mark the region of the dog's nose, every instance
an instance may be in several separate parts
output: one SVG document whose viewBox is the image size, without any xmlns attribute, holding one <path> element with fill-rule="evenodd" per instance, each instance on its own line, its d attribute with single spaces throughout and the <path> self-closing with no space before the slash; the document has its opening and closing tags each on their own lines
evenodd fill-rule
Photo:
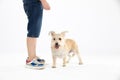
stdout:
<svg viewBox="0 0 120 80">
<path fill-rule="evenodd" d="M 55 45 L 58 45 L 58 43 L 55 43 Z"/>
</svg>

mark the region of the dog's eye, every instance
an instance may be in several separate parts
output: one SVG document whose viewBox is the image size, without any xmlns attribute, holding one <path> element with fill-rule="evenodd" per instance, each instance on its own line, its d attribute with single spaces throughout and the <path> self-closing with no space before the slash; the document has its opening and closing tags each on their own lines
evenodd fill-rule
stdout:
<svg viewBox="0 0 120 80">
<path fill-rule="evenodd" d="M 61 38 L 58 39 L 61 40 Z"/>
<path fill-rule="evenodd" d="M 55 38 L 52 39 L 55 40 Z"/>
</svg>

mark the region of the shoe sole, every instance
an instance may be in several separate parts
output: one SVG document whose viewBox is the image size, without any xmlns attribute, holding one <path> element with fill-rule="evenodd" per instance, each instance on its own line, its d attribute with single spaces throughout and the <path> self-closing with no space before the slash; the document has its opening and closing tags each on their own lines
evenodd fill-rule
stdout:
<svg viewBox="0 0 120 80">
<path fill-rule="evenodd" d="M 34 67 L 27 65 L 25 65 L 25 68 L 32 69 L 41 70 L 45 69 L 45 66 L 41 67 Z"/>
</svg>

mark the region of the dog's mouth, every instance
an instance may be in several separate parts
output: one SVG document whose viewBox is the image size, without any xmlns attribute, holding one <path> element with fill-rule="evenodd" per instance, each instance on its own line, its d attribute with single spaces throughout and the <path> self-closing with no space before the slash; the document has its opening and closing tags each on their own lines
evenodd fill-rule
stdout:
<svg viewBox="0 0 120 80">
<path fill-rule="evenodd" d="M 58 49 L 59 49 L 59 45 L 55 45 L 55 48 Z"/>
<path fill-rule="evenodd" d="M 57 42 L 55 45 L 55 49 L 59 49 L 60 46 Z"/>
</svg>

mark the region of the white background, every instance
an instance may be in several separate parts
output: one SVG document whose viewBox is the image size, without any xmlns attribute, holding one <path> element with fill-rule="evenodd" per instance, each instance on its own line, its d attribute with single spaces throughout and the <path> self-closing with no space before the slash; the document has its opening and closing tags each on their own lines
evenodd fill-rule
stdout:
<svg viewBox="0 0 120 80">
<path fill-rule="evenodd" d="M 43 23 L 41 32 L 37 45 L 37 54 L 42 57 L 46 59 L 47 62 L 48 60 L 49 66 L 47 66 L 51 69 L 45 69 L 45 74 L 49 73 L 50 74 L 54 71 L 50 67 L 51 59 L 50 42 L 51 36 L 48 35 L 49 31 L 54 31 L 59 32 L 68 30 L 70 32 L 66 34 L 67 37 L 75 39 L 79 46 L 79 49 L 81 53 L 83 60 L 86 65 L 81 66 L 82 71 L 80 74 L 77 69 L 78 67 L 74 70 L 75 66 L 72 68 L 72 66 L 63 70 L 64 71 L 68 70 L 69 71 L 63 74 L 69 74 L 71 76 L 75 73 L 78 73 L 83 76 L 79 79 L 84 80 L 92 79 L 113 80 L 113 79 L 120 80 L 120 64 L 119 60 L 120 56 L 120 1 L 118 0 L 48 0 L 51 6 L 51 10 L 49 11 L 45 11 L 44 9 Z M 9 78 L 5 77 L 7 72 L 9 76 L 10 74 L 11 73 L 20 72 L 19 75 L 23 74 L 26 70 L 26 69 L 20 67 L 19 65 L 23 65 L 27 56 L 26 44 L 27 24 L 27 18 L 24 12 L 22 0 L 0 0 L 0 58 L 1 72 L 2 76 L 0 76 L 0 80 L 8 80 Z M 44 78 L 38 78 L 37 80 L 47 80 L 51 78 L 50 77 L 46 78 L 44 74 Z M 75 79 L 75 77 L 66 77 L 63 75 L 60 77 L 64 77 L 67 79 L 66 80 L 71 78 Z M 33 71 L 30 75 L 33 75 L 33 73 L 38 73 L 36 76 L 41 73 Z M 9 70 L 4 69 L 7 68 L 8 64 L 9 64 L 10 68 Z M 73 69 L 72 70 L 73 74 L 70 74 L 69 69 Z M 52 80 L 57 80 L 57 77 L 50 79 Z M 76 79 L 81 77 L 77 74 Z M 54 70 L 58 72 L 63 69 Z M 25 73 L 25 74 L 29 74 L 29 70 Z M 53 75 L 58 76 L 60 76 L 56 74 L 54 72 Z M 12 78 L 9 79 L 17 80 L 16 79 L 18 78 Z M 96 77 L 95 77 L 90 73 L 92 72 Z M 17 69 L 15 64 L 14 63 L 14 61 L 17 65 Z M 14 64 L 15 66 L 16 67 L 11 66 Z M 88 78 L 85 78 L 87 74 Z M 25 79 L 30 76 L 28 75 Z M 105 77 L 105 74 L 109 74 L 107 75 Z M 101 66 L 99 65 L 104 65 L 105 66 Z M 32 77 L 31 80 L 35 77 Z M 7 61 L 12 60 L 9 62 Z M 24 78 L 20 79 L 23 80 Z M 8 58 L 9 60 L 6 59 Z"/>
</svg>

